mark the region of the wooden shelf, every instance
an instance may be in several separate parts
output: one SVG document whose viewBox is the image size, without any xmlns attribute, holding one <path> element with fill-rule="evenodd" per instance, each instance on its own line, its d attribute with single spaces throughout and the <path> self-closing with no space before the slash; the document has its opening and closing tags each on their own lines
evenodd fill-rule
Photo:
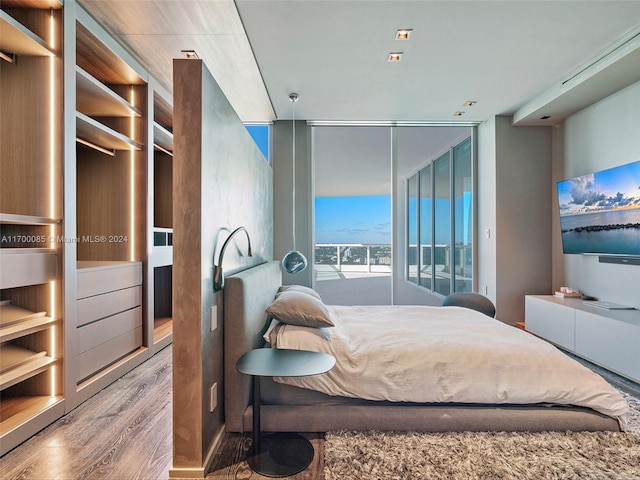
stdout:
<svg viewBox="0 0 640 480">
<path fill-rule="evenodd" d="M 154 146 L 160 147 L 161 150 L 167 153 L 172 155 L 173 147 L 173 134 L 168 130 L 159 124 L 154 122 L 153 126 L 154 134 Z"/>
<path fill-rule="evenodd" d="M 3 390 L 38 374 L 48 369 L 51 365 L 55 363 L 55 359 L 46 355 L 46 352 L 36 352 L 11 344 L 0 345 L 0 390 Z"/>
<path fill-rule="evenodd" d="M 9 301 L 4 301 L 0 303 L 0 343 L 2 343 L 34 333 L 45 330 L 55 323 L 55 319 L 46 316 L 46 312 L 33 312 L 17 306 L 11 305 Z"/>
<path fill-rule="evenodd" d="M 77 110 L 90 117 L 140 117 L 142 112 L 130 103 L 80 67 L 76 66 L 76 100 Z"/>
<path fill-rule="evenodd" d="M 14 19 L 4 11 L 0 10 L 0 31 L 2 31 L 2 35 L 0 35 L 0 51 L 6 54 L 12 54 L 30 56 L 54 56 L 55 54 L 49 47 L 46 42 Z"/>
<path fill-rule="evenodd" d="M 172 335 L 172 317 L 155 317 L 154 320 L 154 337 L 153 341 L 156 343 L 161 340 L 168 336 Z"/>
<path fill-rule="evenodd" d="M 76 136 L 80 139 L 105 149 L 118 150 L 141 150 L 141 144 L 80 112 L 76 112 Z"/>
<path fill-rule="evenodd" d="M 37 395 L 39 396 L 22 396 L 10 397 L 4 396 L 2 399 L 2 408 L 0 411 L 0 436 L 15 429 L 24 424 L 61 401 L 62 401 L 62 396 Z"/>
<path fill-rule="evenodd" d="M 14 214 L 4 213 L 0 213 L 0 224 L 28 225 L 51 225 L 58 224 L 62 221 L 56 218 L 42 217 Z"/>
</svg>

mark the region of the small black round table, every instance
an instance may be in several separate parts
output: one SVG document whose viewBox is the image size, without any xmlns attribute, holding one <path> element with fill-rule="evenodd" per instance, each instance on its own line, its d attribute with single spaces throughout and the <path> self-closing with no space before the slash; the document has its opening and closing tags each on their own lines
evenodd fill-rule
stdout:
<svg viewBox="0 0 640 480">
<path fill-rule="evenodd" d="M 259 348 L 247 352 L 239 359 L 236 365 L 237 371 L 243 374 L 251 375 L 253 379 L 253 407 L 252 446 L 247 459 L 250 466 L 256 473 L 271 477 L 281 477 L 293 475 L 307 468 L 313 460 L 314 450 L 310 442 L 300 435 L 293 433 L 277 433 L 262 437 L 260 423 L 260 377 L 265 376 L 287 377 L 317 375 L 329 371 L 335 364 L 335 358 L 327 354 L 309 351 L 268 348 Z"/>
</svg>

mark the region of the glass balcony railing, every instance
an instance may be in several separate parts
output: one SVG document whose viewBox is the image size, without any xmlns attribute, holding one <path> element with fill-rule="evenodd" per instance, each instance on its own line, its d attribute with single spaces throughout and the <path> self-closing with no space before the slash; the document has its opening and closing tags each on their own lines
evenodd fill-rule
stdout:
<svg viewBox="0 0 640 480">
<path fill-rule="evenodd" d="M 344 271 L 374 273 L 391 273 L 391 245 L 387 244 L 315 244 L 315 266 L 327 266 L 332 267 L 338 271 Z"/>
</svg>

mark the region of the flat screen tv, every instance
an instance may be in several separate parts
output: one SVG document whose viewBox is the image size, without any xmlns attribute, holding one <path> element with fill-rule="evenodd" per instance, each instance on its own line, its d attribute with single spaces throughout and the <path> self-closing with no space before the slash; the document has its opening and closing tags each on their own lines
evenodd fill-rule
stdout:
<svg viewBox="0 0 640 480">
<path fill-rule="evenodd" d="M 557 187 L 563 250 L 567 254 L 597 254 L 607 256 L 640 257 L 640 161 L 558 182 Z"/>
</svg>

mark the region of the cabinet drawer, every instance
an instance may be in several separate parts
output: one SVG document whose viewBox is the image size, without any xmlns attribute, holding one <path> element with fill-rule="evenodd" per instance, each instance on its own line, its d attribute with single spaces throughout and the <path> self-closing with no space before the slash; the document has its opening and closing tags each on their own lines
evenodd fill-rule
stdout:
<svg viewBox="0 0 640 480">
<path fill-rule="evenodd" d="M 107 367 L 121 358 L 134 351 L 142 345 L 142 326 L 130 331 L 109 340 L 77 356 L 77 369 L 76 380 L 80 382 L 95 373 Z"/>
<path fill-rule="evenodd" d="M 103 318 L 140 306 L 142 298 L 142 288 L 139 286 L 131 288 L 128 288 L 86 298 L 77 301 L 77 326 L 79 327 Z"/>
<path fill-rule="evenodd" d="M 103 319 L 84 326 L 77 329 L 77 353 L 81 354 L 127 332 L 142 326 L 142 319 L 141 308 L 137 307 Z"/>
<path fill-rule="evenodd" d="M 77 298 L 80 299 L 105 293 L 111 291 L 118 290 L 142 284 L 142 264 L 139 262 L 78 262 L 77 287 Z"/>
<path fill-rule="evenodd" d="M 576 311 L 576 337 L 575 350 L 577 354 L 596 363 L 619 373 L 640 382 L 640 326 L 615 320 L 585 311 Z"/>
<path fill-rule="evenodd" d="M 57 256 L 55 251 L 50 249 L 33 249 L 5 248 L 0 250 L 0 289 L 6 289 L 21 286 L 33 285 L 46 283 L 57 278 Z"/>
<path fill-rule="evenodd" d="M 528 295 L 525 299 L 525 321 L 527 330 L 558 345 L 573 351 L 575 346 L 575 310 L 548 300 L 539 299 Z"/>
</svg>

